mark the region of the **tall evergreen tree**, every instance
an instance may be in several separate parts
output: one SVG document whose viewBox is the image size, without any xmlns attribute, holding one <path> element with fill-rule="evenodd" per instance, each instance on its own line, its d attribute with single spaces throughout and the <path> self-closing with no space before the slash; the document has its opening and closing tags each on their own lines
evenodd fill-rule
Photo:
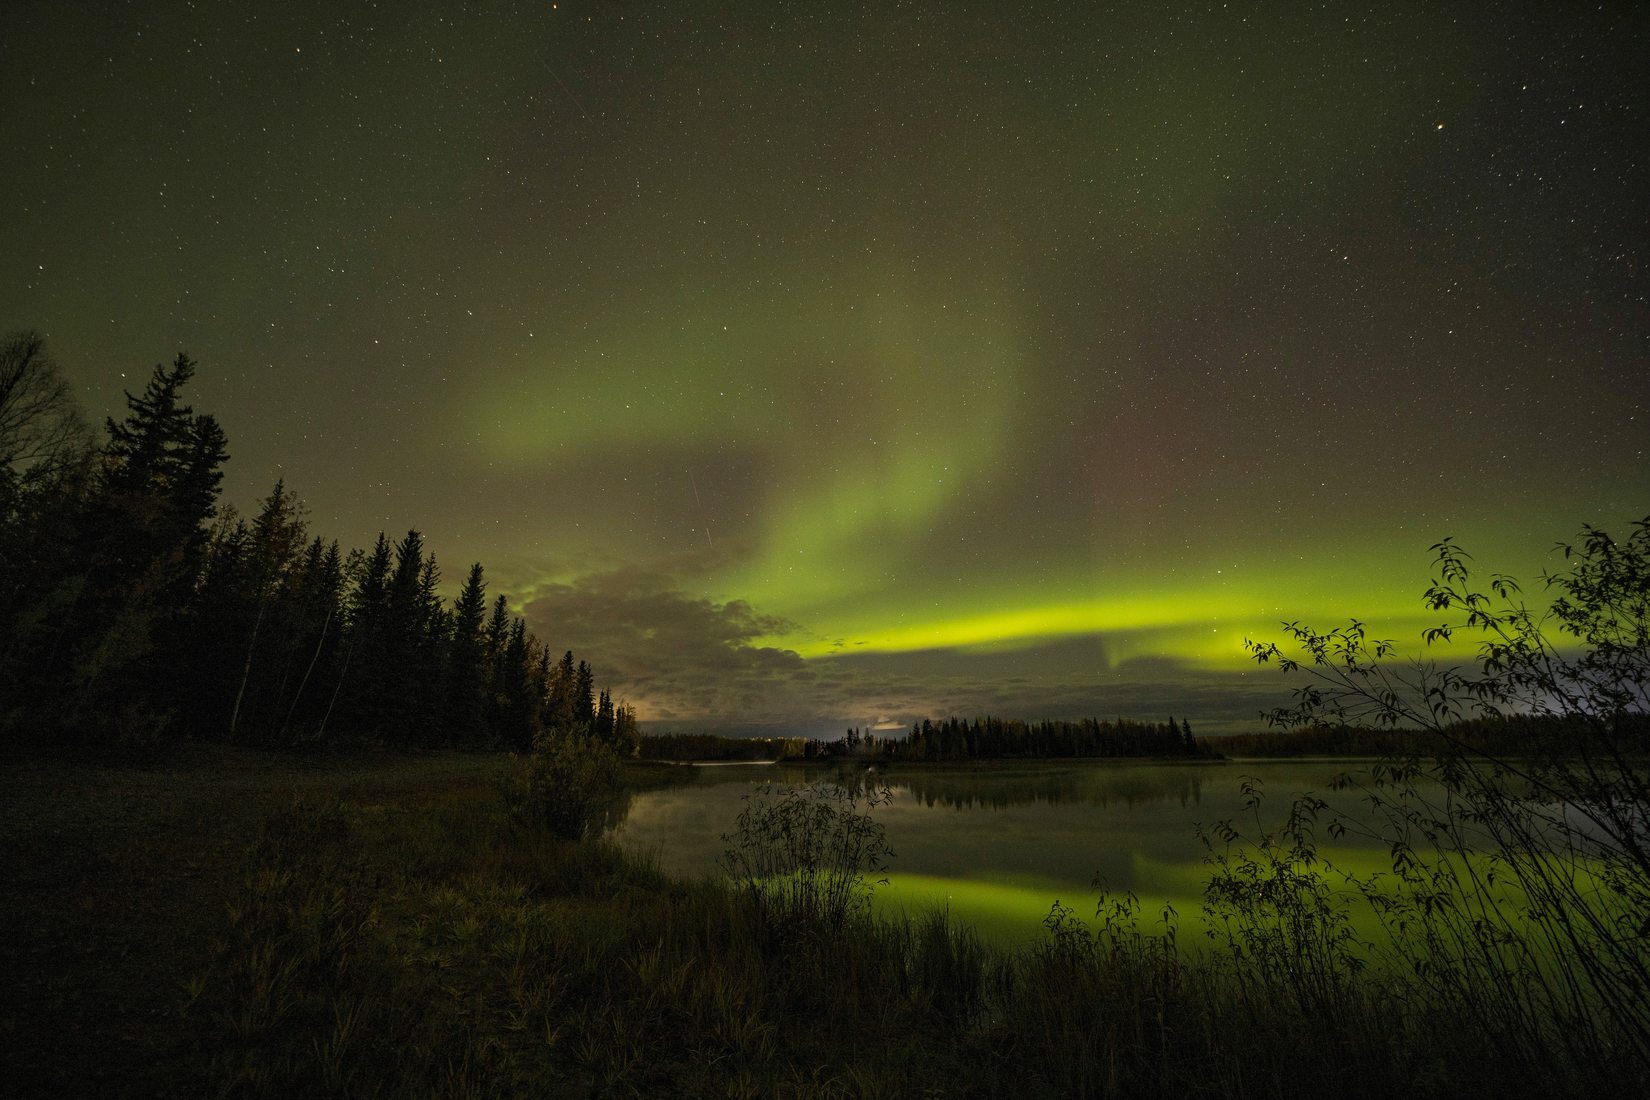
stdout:
<svg viewBox="0 0 1650 1100">
<path fill-rule="evenodd" d="M 156 646 L 175 640 L 197 578 L 227 454 L 225 435 L 212 417 L 197 414 L 180 400 L 180 392 L 194 374 L 194 362 L 180 354 L 170 367 L 157 366 L 142 395 L 127 394 L 128 415 L 120 421 L 107 420 L 108 441 L 102 452 L 102 474 L 81 516 L 79 537 L 67 552 L 78 575 L 75 598 L 65 612 L 42 678 L 73 699 L 72 720 L 83 726 L 106 725 L 110 715 L 118 731 L 140 736 L 158 731 L 173 701 L 154 686 L 176 682 L 177 654 Z"/>
<path fill-rule="evenodd" d="M 243 647 L 244 654 L 236 696 L 228 721 L 228 736 L 233 740 L 237 735 L 262 631 L 266 623 L 277 616 L 271 612 L 289 572 L 297 563 L 305 535 L 305 526 L 300 505 L 295 496 L 285 490 L 284 479 L 278 481 L 252 524 L 250 546 L 250 578 L 255 609 L 252 623 Z"/>
<path fill-rule="evenodd" d="M 604 689 L 599 694 L 594 720 L 593 731 L 598 739 L 611 743 L 615 730 L 615 716 L 613 703 L 609 692 Z"/>
<path fill-rule="evenodd" d="M 342 623 L 343 567 L 338 542 L 325 543 L 317 536 L 306 551 L 298 585 L 294 654 L 303 669 L 289 693 L 284 686 L 277 699 L 281 720 L 277 735 L 279 742 L 306 741 L 316 739 L 325 695 L 317 689 L 337 660 Z"/>
<path fill-rule="evenodd" d="M 402 744 L 424 742 L 428 731 L 427 716 L 421 713 L 422 691 L 421 676 L 427 672 L 426 659 L 428 608 L 424 585 L 425 565 L 422 533 L 411 529 L 395 548 L 395 566 L 388 587 L 380 689 L 381 719 L 375 732 L 379 738 Z"/>
<path fill-rule="evenodd" d="M 576 721 L 587 726 L 594 724 L 596 713 L 594 690 L 594 673 L 588 662 L 581 660 L 577 666 L 574 677 L 573 702 Z"/>
<path fill-rule="evenodd" d="M 566 651 L 551 674 L 547 693 L 545 726 L 549 729 L 570 729 L 578 720 L 575 695 L 576 670 L 572 651 Z"/>
<path fill-rule="evenodd" d="M 387 608 L 392 549 L 384 533 L 380 531 L 372 551 L 361 559 L 350 607 L 353 626 L 358 628 L 376 624 L 384 615 Z"/>
<path fill-rule="evenodd" d="M 234 704 L 239 655 L 251 629 L 255 599 L 253 594 L 250 528 L 230 506 L 213 526 L 203 553 L 203 564 L 177 644 L 179 684 L 175 691 L 186 727 L 200 736 L 222 735 Z"/>
<path fill-rule="evenodd" d="M 620 702 L 615 708 L 613 742 L 620 753 L 625 756 L 633 756 L 637 753 L 640 743 L 640 732 L 634 709 Z"/>
<path fill-rule="evenodd" d="M 358 740 L 375 735 L 385 721 L 383 685 L 387 664 L 386 638 L 388 631 L 390 577 L 393 551 L 385 534 L 380 531 L 371 553 L 352 558 L 353 568 L 346 570 L 353 580 L 347 607 L 350 628 L 334 691 L 334 704 L 323 717 L 322 734 L 330 727 L 338 735 Z"/>
<path fill-rule="evenodd" d="M 486 675 L 486 720 L 494 738 L 502 742 L 508 742 L 506 646 L 508 642 L 511 618 L 506 597 L 501 593 L 494 599 L 488 620 L 483 632 L 483 640 Z"/>
<path fill-rule="evenodd" d="M 486 607 L 483 567 L 478 561 L 472 565 L 464 586 L 453 607 L 445 686 L 444 723 L 448 737 L 461 745 L 481 745 L 487 740 L 485 700 L 487 663 L 482 630 Z"/>
<path fill-rule="evenodd" d="M 192 581 L 194 561 L 187 552 L 204 546 L 204 523 L 213 515 L 228 446 L 223 432 L 211 416 L 197 414 L 180 400 L 180 392 L 196 373 L 193 361 L 181 353 L 170 366 L 157 366 L 142 395 L 127 394 L 128 415 L 120 421 L 105 420 L 109 439 L 103 449 L 103 476 L 94 517 L 102 528 L 93 534 L 100 544 L 99 564 L 113 568 L 121 580 L 142 573 L 157 556 L 177 557 Z"/>
<path fill-rule="evenodd" d="M 500 593 L 492 604 L 491 613 L 484 634 L 485 645 L 489 661 L 496 664 L 500 661 L 507 641 L 510 628 L 510 616 L 507 598 Z"/>
<path fill-rule="evenodd" d="M 524 621 L 517 617 L 513 620 L 501 663 L 502 673 L 500 686 L 502 699 L 501 730 L 505 744 L 524 751 L 532 746 L 533 720 L 537 709 L 532 696 L 529 661 L 529 643 Z"/>
<path fill-rule="evenodd" d="M 428 743 L 443 739 L 442 710 L 444 695 L 442 688 L 446 662 L 450 617 L 439 594 L 441 572 L 433 551 L 426 558 L 419 578 L 419 603 L 412 643 L 413 690 L 407 698 L 413 709 L 410 719 L 410 732 L 416 740 Z"/>
<path fill-rule="evenodd" d="M 535 652 L 532 685 L 537 707 L 535 718 L 535 733 L 551 727 L 550 712 L 551 689 L 555 673 L 555 667 L 552 663 L 549 646 L 538 643 Z"/>
</svg>

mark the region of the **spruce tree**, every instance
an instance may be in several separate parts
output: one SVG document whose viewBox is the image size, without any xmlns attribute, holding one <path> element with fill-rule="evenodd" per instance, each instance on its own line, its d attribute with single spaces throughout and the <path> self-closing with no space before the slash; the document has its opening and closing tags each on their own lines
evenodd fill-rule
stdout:
<svg viewBox="0 0 1650 1100">
<path fill-rule="evenodd" d="M 540 644 L 536 650 L 535 667 L 532 679 L 532 685 L 537 705 L 537 711 L 535 719 L 535 734 L 551 727 L 551 693 L 556 667 L 552 664 L 549 646 Z"/>
<path fill-rule="evenodd" d="M 576 721 L 587 726 L 593 725 L 596 715 L 593 671 L 588 662 L 581 660 L 577 666 L 574 678 L 573 702 Z"/>
<path fill-rule="evenodd" d="M 488 739 L 485 715 L 486 658 L 482 630 L 486 607 L 484 575 L 481 563 L 472 564 L 464 586 L 453 606 L 445 686 L 444 721 L 447 736 L 457 744 L 478 747 Z"/>
<path fill-rule="evenodd" d="M 508 732 L 505 649 L 508 642 L 511 618 L 506 597 L 501 593 L 495 598 L 483 635 L 484 656 L 486 673 L 486 720 L 494 738 L 502 742 L 509 741 Z"/>
<path fill-rule="evenodd" d="M 425 560 L 422 534 L 411 529 L 395 547 L 395 566 L 388 585 L 383 643 L 379 707 L 381 715 L 375 732 L 381 739 L 405 745 L 424 741 L 428 723 L 421 722 L 422 676 L 426 671 L 425 658 L 428 613 L 424 590 Z"/>
<path fill-rule="evenodd" d="M 238 658 L 251 626 L 255 604 L 252 579 L 250 528 L 230 507 L 220 518 L 209 535 L 196 588 L 191 598 L 177 648 L 180 684 L 189 684 L 190 691 L 176 691 L 184 721 L 190 730 L 200 736 L 220 736 L 233 706 L 237 684 Z"/>
<path fill-rule="evenodd" d="M 553 730 L 571 729 L 577 722 L 577 707 L 575 701 L 576 670 L 572 651 L 566 651 L 551 674 L 546 706 L 546 728 Z"/>
<path fill-rule="evenodd" d="M 352 557 L 352 567 L 345 571 L 354 579 L 347 607 L 349 626 L 344 657 L 340 663 L 334 694 L 335 707 L 330 705 L 321 725 L 323 735 L 330 725 L 335 734 L 359 741 L 375 733 L 383 723 L 383 685 L 387 662 L 388 611 L 392 548 L 385 534 L 380 532 L 370 554 Z"/>
<path fill-rule="evenodd" d="M 157 366 L 142 395 L 127 394 L 128 415 L 120 421 L 105 420 L 109 439 L 103 449 L 104 473 L 94 518 L 102 530 L 95 532 L 104 568 L 112 568 L 119 579 L 141 574 L 157 555 L 176 556 L 191 582 L 198 560 L 178 551 L 199 550 L 204 544 L 204 523 L 212 517 L 228 449 L 223 432 L 211 416 L 197 414 L 180 400 L 180 392 L 195 374 L 194 362 L 181 353 L 169 367 Z"/>
<path fill-rule="evenodd" d="M 613 742 L 622 756 L 635 756 L 639 750 L 640 742 L 639 726 L 633 708 L 620 702 L 615 708 Z"/>
<path fill-rule="evenodd" d="M 305 534 L 301 506 L 294 495 L 286 492 L 283 479 L 278 481 L 252 524 L 250 546 L 250 579 L 255 607 L 252 623 L 242 646 L 243 658 L 235 700 L 228 719 L 227 735 L 233 740 L 237 735 L 262 631 L 267 621 L 281 617 L 271 612 L 289 571 L 296 565 Z M 285 631 L 277 630 L 277 642 L 284 640 L 278 636 Z"/>
<path fill-rule="evenodd" d="M 522 752 L 531 747 L 536 706 L 532 695 L 529 663 L 529 643 L 524 621 L 516 617 L 512 624 L 501 662 L 500 695 L 501 702 L 500 727 L 505 743 Z"/>
<path fill-rule="evenodd" d="M 608 691 L 604 689 L 600 692 L 594 718 L 593 730 L 597 738 L 605 742 L 612 743 L 615 729 L 615 714 L 612 700 Z"/>
<path fill-rule="evenodd" d="M 432 552 L 426 559 L 420 574 L 418 607 L 413 641 L 412 662 L 414 677 L 413 692 L 408 698 L 415 708 L 411 716 L 413 736 L 422 741 L 431 742 L 443 738 L 441 717 L 443 705 L 442 683 L 445 673 L 450 617 L 439 595 L 440 571 L 436 557 Z"/>
<path fill-rule="evenodd" d="M 306 552 L 298 583 L 296 632 L 294 638 L 294 654 L 302 664 L 302 672 L 289 692 L 283 690 L 278 700 L 282 717 L 278 733 L 278 741 L 307 741 L 316 738 L 324 696 L 316 687 L 330 678 L 323 673 L 331 669 L 339 649 L 338 640 L 341 634 L 343 568 L 337 540 L 325 545 L 320 537 L 315 537 Z"/>
<path fill-rule="evenodd" d="M 225 436 L 213 417 L 195 414 L 179 395 L 194 373 L 194 362 L 181 353 L 170 367 L 157 366 L 142 395 L 127 394 L 128 414 L 121 421 L 107 420 L 108 441 L 102 451 L 102 474 L 82 513 L 78 538 L 67 550 L 78 572 L 75 600 L 63 618 L 43 680 L 56 680 L 56 689 L 74 697 L 70 719 L 87 726 L 105 725 L 112 714 L 117 733 L 146 737 L 158 731 L 173 703 L 173 691 L 188 689 L 179 682 L 182 628 L 208 537 L 206 524 L 213 516 L 227 450 Z"/>
</svg>

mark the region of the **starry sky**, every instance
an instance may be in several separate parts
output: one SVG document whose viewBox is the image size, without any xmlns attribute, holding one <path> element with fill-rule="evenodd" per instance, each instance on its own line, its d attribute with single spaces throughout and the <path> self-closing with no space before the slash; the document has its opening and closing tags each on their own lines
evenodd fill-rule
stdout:
<svg viewBox="0 0 1650 1100">
<path fill-rule="evenodd" d="M 225 496 L 245 510 L 280 476 L 308 502 L 313 526 L 354 546 L 419 527 L 455 585 L 476 558 L 554 649 L 574 648 L 652 728 L 815 732 L 936 715 L 1189 717 L 1203 731 L 1250 728 L 1290 683 L 1245 661 L 1242 643 L 1294 618 L 1328 626 L 1355 614 L 1417 649 L 1432 542 L 1452 535 L 1485 565 L 1533 578 L 1583 522 L 1619 529 L 1650 510 L 1650 314 L 1646 285 L 1650 6 L 1407 3 L 505 2 L 170 0 L 75 4 L 12 0 L 0 15 L 0 330 L 39 329 L 96 418 L 181 348 L 200 361 L 193 403 L 221 419 L 232 442 Z"/>
</svg>

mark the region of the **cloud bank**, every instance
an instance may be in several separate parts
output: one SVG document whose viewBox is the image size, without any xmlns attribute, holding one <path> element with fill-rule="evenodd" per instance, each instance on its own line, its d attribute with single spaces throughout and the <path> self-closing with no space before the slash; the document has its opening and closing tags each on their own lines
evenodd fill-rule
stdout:
<svg viewBox="0 0 1650 1100">
<path fill-rule="evenodd" d="M 743 600 L 720 602 L 687 592 L 668 574 L 629 566 L 537 587 L 523 608 L 531 628 L 557 650 L 570 649 L 596 667 L 599 680 L 636 707 L 645 725 L 653 731 L 713 731 L 736 735 L 804 734 L 834 736 L 850 725 L 905 725 L 925 717 L 992 715 L 1033 719 L 1091 717 L 1160 720 L 1173 713 L 1209 733 L 1256 728 L 1261 710 L 1284 702 L 1288 686 L 1275 671 L 1211 671 L 1163 658 L 1115 661 L 1107 637 L 1099 633 L 1007 650 L 933 649 L 893 653 L 859 653 L 850 646 L 832 655 L 806 658 L 772 640 L 806 635 L 806 626 L 764 613 Z"/>
</svg>

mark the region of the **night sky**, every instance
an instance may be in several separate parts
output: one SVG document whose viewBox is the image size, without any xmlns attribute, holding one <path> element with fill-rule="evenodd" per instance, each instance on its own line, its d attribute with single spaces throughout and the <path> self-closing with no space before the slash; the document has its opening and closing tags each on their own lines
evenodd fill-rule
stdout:
<svg viewBox="0 0 1650 1100">
<path fill-rule="evenodd" d="M 1650 319 L 1645 268 L 1650 184 L 1650 4 L 1528 4 L 672 3 L 11 2 L 0 22 L 0 330 L 37 328 L 99 419 L 180 348 L 201 361 L 192 403 L 220 417 L 232 444 L 225 498 L 246 511 L 281 477 L 309 503 L 313 528 L 354 545 L 422 529 L 453 588 L 476 558 L 553 649 L 573 648 L 654 729 L 821 730 L 928 715 L 1189 717 L 1200 731 L 1252 727 L 1289 681 L 1246 664 L 1241 643 L 1293 618 L 1328 625 L 1357 614 L 1417 648 L 1432 542 L 1450 534 L 1486 565 L 1533 579 L 1555 543 L 1589 522 L 1617 530 L 1650 511 Z"/>
</svg>

